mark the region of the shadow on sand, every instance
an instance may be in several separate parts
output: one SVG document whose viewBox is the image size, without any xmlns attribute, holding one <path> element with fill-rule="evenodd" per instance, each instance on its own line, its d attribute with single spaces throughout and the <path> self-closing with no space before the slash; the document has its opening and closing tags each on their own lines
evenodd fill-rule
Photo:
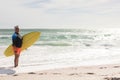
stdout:
<svg viewBox="0 0 120 80">
<path fill-rule="evenodd" d="M 3 74 L 11 75 L 15 73 L 16 71 L 13 70 L 9 68 L 5 68 L 3 67 L 1 68 L 0 66 L 0 75 Z"/>
</svg>

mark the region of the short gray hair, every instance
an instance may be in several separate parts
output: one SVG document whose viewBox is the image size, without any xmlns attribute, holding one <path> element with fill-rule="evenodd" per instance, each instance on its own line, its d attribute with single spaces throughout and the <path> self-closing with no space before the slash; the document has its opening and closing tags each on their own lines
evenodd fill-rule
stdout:
<svg viewBox="0 0 120 80">
<path fill-rule="evenodd" d="M 13 28 L 16 29 L 20 27 L 17 25 Z"/>
</svg>

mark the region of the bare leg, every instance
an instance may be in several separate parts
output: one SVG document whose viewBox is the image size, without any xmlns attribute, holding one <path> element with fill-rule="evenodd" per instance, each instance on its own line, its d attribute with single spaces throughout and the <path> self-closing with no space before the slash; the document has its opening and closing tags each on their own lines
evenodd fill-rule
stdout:
<svg viewBox="0 0 120 80">
<path fill-rule="evenodd" d="M 19 54 L 17 54 L 15 53 L 14 63 L 14 67 L 17 67 L 18 66 L 19 58 Z"/>
</svg>

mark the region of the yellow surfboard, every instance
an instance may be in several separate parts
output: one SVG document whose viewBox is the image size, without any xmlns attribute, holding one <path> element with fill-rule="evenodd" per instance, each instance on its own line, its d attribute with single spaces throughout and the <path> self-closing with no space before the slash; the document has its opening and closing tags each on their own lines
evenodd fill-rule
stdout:
<svg viewBox="0 0 120 80">
<path fill-rule="evenodd" d="M 23 38 L 22 51 L 26 49 L 32 45 L 32 44 L 38 40 L 40 36 L 40 32 L 31 32 L 29 33 L 24 35 Z M 13 48 L 12 49 L 12 45 L 13 44 L 9 45 L 7 49 L 5 50 L 4 55 L 7 57 L 14 55 Z"/>
</svg>

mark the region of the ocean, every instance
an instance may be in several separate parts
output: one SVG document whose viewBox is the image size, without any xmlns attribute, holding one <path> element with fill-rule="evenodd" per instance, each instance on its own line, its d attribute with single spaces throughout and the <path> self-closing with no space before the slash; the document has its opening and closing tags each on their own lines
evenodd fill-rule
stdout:
<svg viewBox="0 0 120 80">
<path fill-rule="evenodd" d="M 26 50 L 22 52 L 19 60 L 19 64 L 18 68 L 12 68 L 15 72 L 16 73 L 28 72 L 44 70 L 49 69 L 63 68 L 67 67 L 82 66 L 88 66 L 95 65 L 119 63 L 120 61 L 120 29 L 21 29 L 20 32 L 21 35 L 34 31 L 38 31 L 41 32 L 41 35 L 38 41 L 33 44 L 35 45 L 33 45 Z M 12 29 L 0 29 L 0 74 L 10 74 L 11 72 L 10 70 L 13 65 L 14 67 L 14 56 L 9 57 L 5 57 L 3 53 L 4 53 L 5 49 L 12 43 L 11 38 L 11 37 L 14 32 L 14 30 Z"/>
</svg>

